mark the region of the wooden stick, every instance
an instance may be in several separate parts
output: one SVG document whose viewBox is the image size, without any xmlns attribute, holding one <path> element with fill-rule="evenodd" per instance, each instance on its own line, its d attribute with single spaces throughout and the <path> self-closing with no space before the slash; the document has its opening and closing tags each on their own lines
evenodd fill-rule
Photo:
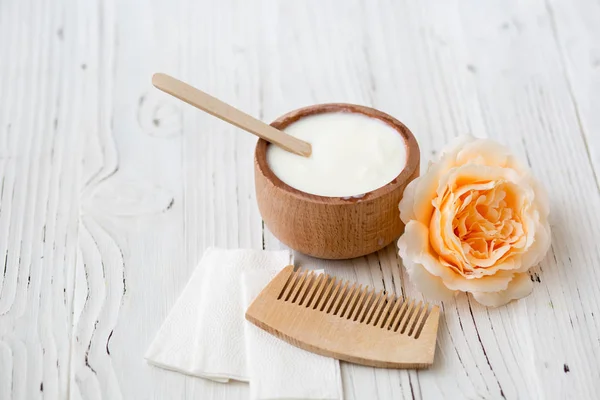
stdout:
<svg viewBox="0 0 600 400">
<path fill-rule="evenodd" d="M 230 123 L 286 150 L 302 156 L 309 157 L 312 151 L 310 143 L 303 141 L 281 131 L 221 101 L 216 98 L 177 79 L 163 73 L 155 73 L 152 78 L 153 85 L 162 91 L 167 93 L 226 122 Z"/>
</svg>

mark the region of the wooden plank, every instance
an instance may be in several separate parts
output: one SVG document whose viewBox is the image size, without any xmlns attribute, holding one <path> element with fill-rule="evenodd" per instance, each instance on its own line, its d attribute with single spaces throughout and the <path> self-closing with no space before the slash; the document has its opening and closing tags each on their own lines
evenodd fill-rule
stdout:
<svg viewBox="0 0 600 400">
<path fill-rule="evenodd" d="M 183 148 L 186 251 L 188 263 L 194 264 L 198 262 L 204 250 L 210 246 L 229 248 L 262 248 L 262 225 L 256 204 L 253 175 L 253 149 L 257 139 L 252 135 L 207 114 L 187 106 L 183 110 Z M 208 4 L 200 2 L 185 1 L 185 14 L 181 21 L 186 33 L 182 40 L 182 57 L 184 61 L 180 73 L 181 79 L 213 95 L 255 117 L 261 117 L 259 54 L 255 51 L 261 47 L 257 37 L 261 23 L 260 4 L 227 0 Z M 222 399 L 245 399 L 249 397 L 248 384 L 230 382 L 225 385 L 201 379 L 189 381 L 187 397 Z"/>
<path fill-rule="evenodd" d="M 64 398 L 68 395 L 73 281 L 77 243 L 77 223 L 82 134 L 78 127 L 81 122 L 83 95 L 80 89 L 84 78 L 78 59 L 84 49 L 77 37 L 79 31 L 75 17 L 81 9 L 80 5 L 22 1 L 3 3 L 0 15 L 0 36 L 4 39 L 0 51 L 0 144 L 1 207 L 0 212 L 0 251 L 3 260 L 0 275 L 0 339 L 2 372 L 0 378 L 0 396 L 13 399 Z"/>
<path fill-rule="evenodd" d="M 362 20 L 363 4 L 358 1 L 349 1 L 341 8 L 327 2 L 285 2 L 263 11 L 266 19 L 273 22 L 262 26 L 262 45 L 259 50 L 263 60 L 264 76 L 262 83 L 262 97 L 265 119 L 269 121 L 290 110 L 310 104 L 340 101 L 378 107 L 372 98 L 378 93 L 371 78 L 379 72 L 371 66 L 368 58 L 370 33 Z M 411 382 L 416 373 L 377 369 L 343 363 L 342 372 L 345 399 L 377 398 L 386 399 L 411 398 Z M 349 261 L 328 261 L 318 260 L 296 253 L 296 265 L 312 268 L 325 268 L 326 272 L 345 278 L 372 284 L 378 289 L 383 289 L 385 285 L 392 285 L 391 275 L 400 277 L 394 245 L 376 255 Z M 276 248 L 280 246 L 267 229 L 265 235 L 267 248 Z M 389 280 L 383 279 L 384 273 Z"/>
<path fill-rule="evenodd" d="M 71 398 L 183 398 L 188 390 L 186 386 L 192 378 L 151 367 L 142 359 L 146 349 L 186 282 L 193 267 L 185 263 L 184 226 L 181 105 L 156 92 L 150 85 L 151 74 L 159 69 L 176 73 L 179 67 L 180 36 L 177 27 L 180 16 L 177 4 L 135 2 L 102 2 L 80 18 L 87 28 L 89 51 L 83 61 L 90 78 L 85 88 L 88 99 L 85 117 L 93 127 L 86 145 L 86 162 L 84 172 L 74 313 L 74 338 L 72 351 Z"/>
<path fill-rule="evenodd" d="M 531 273 L 536 284 L 533 295 L 517 306 L 519 311 L 511 316 L 521 335 L 530 337 L 531 345 L 521 346 L 513 361 L 506 364 L 509 371 L 514 371 L 514 366 L 529 363 L 528 372 L 531 392 L 543 397 L 560 398 L 572 396 L 576 398 L 593 397 L 600 384 L 600 371 L 592 360 L 600 355 L 598 323 L 593 315 L 600 307 L 599 271 L 600 253 L 595 245 L 600 239 L 600 226 L 587 222 L 597 220 L 600 198 L 592 166 L 586 152 L 585 136 L 581 134 L 577 113 L 569 92 L 569 82 L 561 68 L 560 52 L 552 32 L 552 17 L 543 1 L 530 3 L 525 9 L 517 2 L 498 2 L 495 7 L 485 10 L 473 2 L 460 10 L 464 20 L 470 29 L 466 34 L 472 62 L 478 71 L 471 77 L 478 88 L 479 99 L 490 136 L 500 139 L 522 152 L 532 169 L 549 191 L 552 209 L 551 220 L 553 245 L 550 252 L 540 267 Z M 509 347 L 502 339 L 501 326 L 493 323 L 494 313 L 490 313 L 492 319 L 491 328 L 500 347 L 496 356 L 488 351 L 489 360 L 506 360 L 505 352 L 500 350 Z M 503 315 L 499 320 L 507 332 L 510 324 Z M 476 40 L 473 32 L 484 32 Z"/>
<path fill-rule="evenodd" d="M 600 316 L 599 184 L 598 99 L 597 41 L 600 7 L 590 0 L 533 2 L 402 2 L 350 0 L 342 6 L 329 2 L 222 1 L 216 2 L 136 0 L 102 3 L 7 1 L 0 14 L 0 47 L 0 65 L 0 261 L 0 355 L 0 398 L 245 398 L 249 393 L 246 384 L 218 384 L 149 367 L 142 358 L 145 350 L 182 289 L 206 246 L 284 248 L 263 226 L 255 202 L 252 165 L 254 137 L 153 91 L 149 76 L 158 70 L 173 74 L 267 122 L 292 109 L 313 103 L 343 101 L 374 106 L 399 118 L 411 128 L 420 142 L 424 168 L 450 138 L 468 132 L 505 142 L 527 161 L 548 190 L 552 201 L 553 246 L 549 255 L 531 274 L 536 289 L 529 298 L 497 309 L 486 309 L 464 296 L 444 304 L 435 365 L 428 371 L 390 371 L 343 364 L 345 398 L 591 398 L 599 388 Z M 421 299 L 403 270 L 393 245 L 375 254 L 349 261 L 325 262 L 296 254 L 298 265 L 324 268 L 329 273 Z"/>
<path fill-rule="evenodd" d="M 0 180 L 0 324 L 0 397 L 17 399 L 64 398 L 68 395 L 73 281 L 77 243 L 77 222 L 82 133 L 78 128 L 83 98 L 80 88 L 84 79 L 78 60 L 83 48 L 77 37 L 80 32 L 76 18 L 82 7 L 78 4 L 56 4 L 52 2 L 13 1 L 3 3 L 0 15 L 0 35 L 3 39 L 0 50 Z"/>
<path fill-rule="evenodd" d="M 598 113 L 598 104 L 600 104 L 600 44 L 598 40 L 600 36 L 600 5 L 597 1 L 583 0 L 568 2 L 551 0 L 546 2 L 549 28 L 558 47 L 560 67 L 567 81 L 568 94 L 577 119 L 578 127 L 586 148 L 586 156 L 590 159 L 594 167 L 596 180 L 600 192 L 600 136 L 598 132 L 600 128 L 600 113 Z"/>
<path fill-rule="evenodd" d="M 505 31 L 503 18 L 510 21 L 510 15 L 499 6 L 471 5 L 475 12 L 452 3 L 427 2 L 417 6 L 406 5 L 395 7 L 385 5 L 366 9 L 366 45 L 361 46 L 361 38 L 344 29 L 343 21 L 335 28 L 342 38 L 335 42 L 344 52 L 346 63 L 328 83 L 327 90 L 334 89 L 346 70 L 357 69 L 352 61 L 352 51 L 359 48 L 369 48 L 367 60 L 377 72 L 371 83 L 373 104 L 401 118 L 417 133 L 424 155 L 435 155 L 450 137 L 467 132 L 493 137 L 510 145 L 525 160 L 529 159 L 534 171 L 551 190 L 559 210 L 572 202 L 565 197 L 577 193 L 583 207 L 570 211 L 578 222 L 594 218 L 586 212 L 598 208 L 591 165 L 577 155 L 586 153 L 581 138 L 573 141 L 565 132 L 578 129 L 569 102 L 560 103 L 566 94 L 565 81 L 558 69 L 548 67 L 556 64 L 556 49 L 552 44 L 550 31 L 535 28 L 537 21 L 547 17 L 543 6 L 514 10 L 534 33 L 502 36 L 495 31 Z M 569 259 L 580 257 L 578 274 L 595 276 L 594 270 L 584 264 L 599 265 L 595 250 L 587 251 L 587 257 L 560 245 L 568 240 L 563 219 L 553 220 L 555 251 L 561 254 L 559 262 L 548 256 L 542 267 L 550 284 L 542 284 L 533 296 L 523 301 L 498 310 L 486 310 L 462 296 L 453 303 L 443 305 L 446 311 L 439 348 L 439 363 L 432 370 L 414 373 L 415 382 L 407 382 L 412 396 L 429 398 L 485 395 L 493 397 L 513 397 L 518 393 L 528 393 L 533 397 L 542 392 L 551 397 L 553 392 L 542 388 L 547 380 L 553 381 L 562 394 L 574 389 L 572 376 L 564 372 L 570 365 L 560 359 L 569 358 L 580 365 L 583 373 L 577 379 L 577 390 L 584 395 L 594 388 L 595 376 L 585 366 L 588 361 L 584 354 L 596 351 L 591 314 L 583 314 L 586 308 L 591 312 L 599 307 L 595 283 L 570 286 L 565 295 L 559 282 L 564 275 L 564 265 L 575 266 Z M 323 53 L 328 41 L 319 35 L 318 22 L 313 27 L 314 37 L 309 33 L 285 43 L 280 34 L 277 50 L 268 53 L 279 54 L 293 47 L 288 56 L 300 65 L 311 64 L 284 82 L 299 82 L 289 90 L 299 94 L 308 86 L 318 94 L 320 85 L 310 85 L 311 67 L 326 76 L 336 60 L 312 58 L 310 52 Z M 586 327 L 575 347 L 562 340 L 574 334 L 569 329 L 556 336 L 544 335 L 544 346 L 540 345 L 541 325 L 549 331 L 558 331 L 569 325 L 570 312 L 579 313 Z M 578 239 L 592 249 L 599 232 L 591 226 Z M 570 303 L 584 289 L 589 303 Z M 345 373 L 345 386 L 352 396 L 352 374 Z M 299 4 L 290 14 L 298 18 L 305 12 Z M 563 147 L 567 153 L 560 163 L 553 161 Z M 545 90 L 541 97 L 531 95 L 532 86 Z M 565 304 L 555 312 L 549 305 L 552 301 Z M 539 358 L 544 369 L 544 380 L 538 377 Z M 534 270 L 532 277 L 537 282 L 542 270 Z M 286 20 L 283 24 L 293 30 L 295 22 Z M 370 394 L 378 389 L 361 383 Z M 549 139 L 540 143 L 533 138 L 545 136 Z M 512 330 L 521 340 L 508 336 Z M 351 6 L 345 9 L 350 14 L 355 12 Z M 344 37 L 352 38 L 353 48 Z M 542 349 L 553 348 L 552 354 Z M 566 170 L 570 178 L 562 178 Z M 529 321 L 522 325 L 513 321 Z M 557 175 L 562 186 L 556 185 Z M 329 55 L 339 50 L 331 48 Z M 366 270 L 362 263 L 358 270 Z M 350 88 L 360 83 L 349 83 Z M 570 228 L 576 230 L 577 222 Z"/>
<path fill-rule="evenodd" d="M 419 28 L 409 33 L 398 33 L 393 37 L 406 37 L 416 44 L 412 53 L 402 54 L 421 66 L 420 75 L 432 77 L 420 90 L 430 109 L 428 113 L 435 132 L 449 132 L 453 135 L 464 131 L 495 138 L 507 144 L 530 163 L 535 173 L 549 189 L 554 212 L 551 222 L 553 229 L 553 250 L 539 268 L 532 272 L 537 285 L 532 296 L 518 303 L 496 310 L 487 310 L 463 297 L 457 299 L 456 305 L 444 304 L 448 332 L 441 342 L 451 342 L 439 347 L 447 352 L 454 346 L 456 354 L 443 354 L 453 359 L 463 378 L 447 380 L 435 369 L 419 374 L 423 397 L 446 396 L 456 390 L 464 396 L 486 393 L 493 397 L 511 397 L 524 393 L 529 397 L 558 397 L 577 392 L 581 398 L 591 394 L 598 380 L 586 354 L 597 352 L 597 332 L 591 313 L 598 308 L 598 294 L 594 268 L 599 262 L 596 248 L 590 244 L 598 241 L 597 225 L 584 223 L 594 217 L 590 210 L 599 209 L 592 170 L 585 154 L 583 139 L 570 133 L 578 130 L 575 115 L 569 102 L 565 79 L 558 68 L 557 52 L 547 25 L 547 15 L 543 4 L 537 3 L 524 8 L 512 3 L 485 4 L 474 2 L 468 5 L 449 4 L 443 6 L 424 3 L 403 13 L 409 21 L 418 20 Z M 572 363 L 577 363 L 582 375 L 574 377 Z M 581 321 L 579 326 L 569 324 L 571 320 Z"/>
</svg>

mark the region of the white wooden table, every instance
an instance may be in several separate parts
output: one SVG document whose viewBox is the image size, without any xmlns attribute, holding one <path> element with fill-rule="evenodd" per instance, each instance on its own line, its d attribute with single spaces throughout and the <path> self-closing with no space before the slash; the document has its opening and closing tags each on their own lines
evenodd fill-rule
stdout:
<svg viewBox="0 0 600 400">
<path fill-rule="evenodd" d="M 57 0 L 2 0 L 0 12 L 0 399 L 226 399 L 246 399 L 249 391 L 245 384 L 218 384 L 149 367 L 142 356 L 207 246 L 279 249 L 281 244 L 264 228 L 255 202 L 252 162 L 255 138 L 174 100 L 150 87 L 152 72 L 163 71 L 179 77 L 267 121 L 302 105 L 338 101 L 370 105 L 398 117 L 412 129 L 421 145 L 423 167 L 450 138 L 468 132 L 501 140 L 527 161 L 551 194 L 552 249 L 540 266 L 531 272 L 536 288 L 529 298 L 495 309 L 486 309 L 465 296 L 444 304 L 435 365 L 427 371 L 397 371 L 342 365 L 346 399 L 535 399 L 598 399 L 600 372 L 600 3 L 596 0 L 337 1 Z M 300 265 L 323 265 L 328 272 L 420 298 L 404 273 L 393 245 L 375 255 L 344 262 L 322 262 L 297 254 Z"/>
</svg>

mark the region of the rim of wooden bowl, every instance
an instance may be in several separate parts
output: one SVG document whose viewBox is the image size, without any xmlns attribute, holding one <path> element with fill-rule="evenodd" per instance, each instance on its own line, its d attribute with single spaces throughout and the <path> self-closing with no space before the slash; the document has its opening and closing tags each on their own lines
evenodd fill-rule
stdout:
<svg viewBox="0 0 600 400">
<path fill-rule="evenodd" d="M 362 202 L 371 201 L 386 195 L 407 182 L 419 166 L 420 160 L 419 146 L 411 131 L 401 122 L 395 118 L 377 109 L 359 105 L 344 103 L 327 103 L 313 105 L 297 109 L 289 112 L 276 119 L 270 125 L 278 129 L 282 130 L 303 117 L 326 113 L 342 112 L 349 113 L 357 113 L 381 120 L 392 127 L 403 137 L 407 154 L 406 165 L 399 175 L 386 185 L 360 196 L 342 197 L 330 197 L 311 194 L 301 191 L 290 186 L 277 177 L 268 165 L 266 154 L 269 143 L 263 139 L 259 139 L 255 151 L 255 162 L 263 175 L 277 187 L 287 192 L 291 195 L 311 202 L 343 205 L 352 202 Z"/>
</svg>

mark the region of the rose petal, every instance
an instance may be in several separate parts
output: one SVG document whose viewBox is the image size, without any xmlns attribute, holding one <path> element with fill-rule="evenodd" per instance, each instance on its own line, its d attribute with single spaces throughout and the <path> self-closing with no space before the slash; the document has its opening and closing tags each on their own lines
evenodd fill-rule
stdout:
<svg viewBox="0 0 600 400">
<path fill-rule="evenodd" d="M 409 220 L 415 219 L 414 209 L 413 205 L 415 201 L 415 193 L 419 178 L 416 178 L 407 185 L 403 193 L 402 198 L 399 204 L 400 217 L 402 221 L 406 224 Z"/>
<path fill-rule="evenodd" d="M 430 245 L 428 237 L 428 230 L 426 226 L 416 221 L 411 221 L 406 225 L 404 234 L 400 238 L 398 244 L 401 258 L 421 264 L 432 274 L 440 277 L 445 281 L 454 279 L 455 273 L 448 268 L 442 265 Z"/>
<path fill-rule="evenodd" d="M 404 260 L 420 264 L 432 275 L 440 277 L 446 286 L 451 290 L 492 292 L 506 289 L 507 286 L 513 276 L 513 272 L 499 271 L 491 276 L 480 277 L 482 278 L 464 276 L 447 267 L 442 264 L 430 245 L 429 240 L 429 232 L 426 226 L 416 221 L 411 221 L 405 226 L 405 231 L 398 243 L 400 250 L 400 254 Z"/>
<path fill-rule="evenodd" d="M 460 166 L 454 167 L 441 177 L 437 190 L 438 196 L 442 196 L 446 190 L 451 189 L 457 197 L 473 190 L 487 190 L 506 182 L 512 182 L 516 183 L 524 181 L 514 170 L 495 166 L 490 166 L 471 164 L 466 164 Z"/>
<path fill-rule="evenodd" d="M 426 298 L 439 301 L 444 301 L 451 300 L 455 292 L 448 289 L 444 284 L 441 278 L 431 275 L 422 265 L 410 262 L 411 261 L 402 261 L 409 275 L 411 281 L 415 286 Z"/>
<path fill-rule="evenodd" d="M 471 135 L 460 135 L 450 140 L 448 144 L 444 147 L 440 153 L 440 159 L 445 158 L 451 158 L 456 161 L 456 157 L 463 147 L 469 143 L 479 140 Z"/>
<path fill-rule="evenodd" d="M 428 223 L 433 212 L 433 206 L 430 200 L 423 201 L 423 199 L 433 199 L 437 188 L 440 176 L 443 170 L 441 164 L 434 164 L 424 175 L 419 178 L 415 188 L 414 196 L 412 200 L 412 206 L 414 213 L 414 219 L 424 223 Z"/>
<path fill-rule="evenodd" d="M 535 194 L 535 205 L 541 215 L 545 219 L 549 214 L 549 201 L 547 191 L 531 173 L 531 169 L 515 157 L 511 155 L 508 159 L 506 166 L 516 171 L 521 175 L 525 185 L 532 188 Z"/>
<path fill-rule="evenodd" d="M 452 228 L 451 223 L 445 222 L 446 220 L 442 214 L 437 210 L 435 210 L 431 219 L 429 238 L 429 240 L 433 250 L 437 255 L 442 257 L 451 264 L 455 265 L 459 270 L 464 270 L 466 266 L 466 258 L 459 239 L 455 235 Z"/>
<path fill-rule="evenodd" d="M 533 243 L 526 252 L 521 255 L 520 260 L 520 264 L 517 272 L 524 272 L 540 263 L 550 248 L 551 240 L 551 233 L 550 228 L 547 224 L 545 225 L 538 223 L 535 228 L 535 235 Z"/>
<path fill-rule="evenodd" d="M 491 140 L 465 136 L 454 139 L 450 145 L 442 151 L 438 162 L 431 165 L 427 173 L 406 188 L 405 195 L 399 206 L 402 220 L 406 223 L 405 233 L 398 241 L 399 250 L 412 281 L 431 298 L 446 297 L 456 291 L 470 292 L 478 302 L 490 306 L 498 306 L 531 293 L 532 284 L 525 270 L 540 262 L 549 248 L 551 235 L 548 220 L 549 204 L 547 194 L 531 174 L 529 168 L 514 157 L 507 148 Z"/>
<path fill-rule="evenodd" d="M 476 139 L 470 142 L 464 144 L 464 146 L 458 153 L 456 158 L 457 164 L 466 164 L 478 159 L 483 159 L 486 166 L 494 166 L 503 167 L 507 166 L 507 162 L 511 154 L 510 149 L 503 145 L 492 140 L 483 138 L 484 139 Z"/>
<path fill-rule="evenodd" d="M 469 136 L 461 136 L 454 139 L 448 147 L 442 150 L 440 158 L 438 162 L 430 165 L 426 173 L 412 181 L 407 187 L 405 191 L 413 184 L 415 185 L 408 192 L 404 194 L 400 206 L 401 218 L 405 223 L 412 218 L 427 224 L 434 209 L 429 200 L 423 201 L 423 199 L 433 199 L 441 177 L 443 173 L 455 165 L 456 154 L 461 150 L 463 144 L 475 139 Z"/>
<path fill-rule="evenodd" d="M 536 207 L 539 211 L 540 215 L 544 220 L 548 217 L 550 208 L 548 195 L 546 190 L 533 176 L 529 175 L 526 178 L 533 189 L 535 193 L 535 199 Z"/>
<path fill-rule="evenodd" d="M 493 266 L 486 268 L 478 268 L 473 271 L 473 276 L 477 277 L 477 278 L 496 274 L 498 271 L 503 270 L 508 271 L 515 272 L 515 266 L 514 257 L 509 257 L 502 260 Z"/>
<path fill-rule="evenodd" d="M 513 279 L 510 282 L 506 290 L 491 293 L 471 292 L 476 301 L 483 305 L 490 307 L 496 307 L 504 305 L 513 300 L 522 298 L 530 294 L 533 288 L 533 284 L 528 274 L 526 273 L 522 273 L 520 274 L 515 274 Z"/>
</svg>

